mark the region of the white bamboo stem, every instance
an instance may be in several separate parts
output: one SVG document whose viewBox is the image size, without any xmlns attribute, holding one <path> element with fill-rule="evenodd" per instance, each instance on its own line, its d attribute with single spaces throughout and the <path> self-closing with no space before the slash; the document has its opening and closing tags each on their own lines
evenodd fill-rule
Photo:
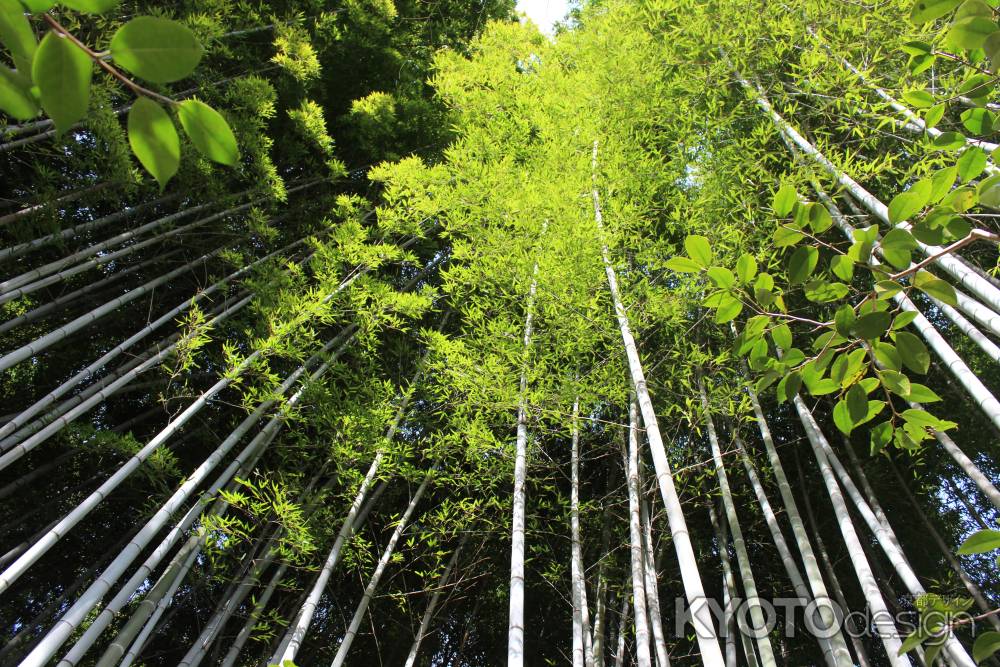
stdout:
<svg viewBox="0 0 1000 667">
<path fill-rule="evenodd" d="M 356 636 L 375 590 L 394 552 L 395 548 L 413 513 L 439 466 L 436 464 L 426 475 L 412 498 L 388 542 L 365 590 L 348 628 L 340 644 L 330 667 L 343 667 L 353 641 Z"/>
<path fill-rule="evenodd" d="M 910 667 L 911 663 L 905 655 L 898 655 L 902 644 L 891 614 L 880 592 L 878 584 L 863 550 L 860 539 L 850 519 L 847 506 L 825 453 L 821 443 L 825 438 L 805 404 L 799 396 L 795 396 L 794 403 L 815 455 L 845 543 L 851 556 L 852 563 L 869 607 L 873 615 L 873 624 L 885 648 L 889 663 L 894 667 Z"/>
<path fill-rule="evenodd" d="M 639 461 L 638 412 L 634 396 L 630 399 L 629 412 L 628 447 L 624 453 L 627 475 L 627 486 L 629 513 L 630 556 L 635 645 L 635 659 L 638 667 L 651 667 L 649 624 L 645 591 L 645 577 L 639 495 L 640 490 L 639 471 Z"/>
<path fill-rule="evenodd" d="M 527 376 L 526 369 L 531 347 L 534 309 L 538 282 L 538 261 L 533 268 L 531 281 L 526 301 L 526 310 L 523 337 L 522 367 L 520 375 L 519 396 L 517 418 L 512 505 L 511 542 L 511 571 L 510 576 L 507 667 L 524 667 L 524 626 L 525 578 L 524 573 L 525 545 L 527 454 L 528 435 L 527 422 Z M 547 221 L 542 222 L 542 236 L 546 231 Z"/>
<path fill-rule="evenodd" d="M 656 475 L 666 511 L 672 539 L 679 563 L 681 576 L 703 662 L 708 667 L 722 667 L 724 662 L 699 571 L 698 564 L 690 538 L 680 501 L 675 488 L 669 462 L 660 432 L 635 341 L 618 287 L 616 273 L 612 264 L 607 244 L 602 238 L 600 242 L 604 266 L 617 320 L 622 337 L 631 378 L 643 419 Z M 599 237 L 603 236 L 604 232 L 599 196 L 596 184 L 596 172 L 598 143 L 594 141 L 592 162 L 594 183 L 592 195 L 596 223 Z"/>
<path fill-rule="evenodd" d="M 762 665 L 766 667 L 776 667 L 776 660 L 768 634 L 764 631 L 767 623 L 762 608 L 744 539 L 724 464 L 720 445 L 712 417 L 703 379 L 699 376 L 698 383 L 700 396 L 715 468 L 722 496 L 723 505 L 732 539 L 744 592 L 749 609 L 755 641 Z"/>
</svg>

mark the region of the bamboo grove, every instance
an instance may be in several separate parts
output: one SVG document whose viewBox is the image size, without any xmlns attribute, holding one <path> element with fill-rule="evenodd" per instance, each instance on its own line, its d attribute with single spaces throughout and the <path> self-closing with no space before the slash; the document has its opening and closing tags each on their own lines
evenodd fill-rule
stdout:
<svg viewBox="0 0 1000 667">
<path fill-rule="evenodd" d="M 1000 664 L 1000 465 L 1000 299 L 997 69 L 1000 65 L 1000 16 L 990 0 L 787 1 L 595 0 L 577 5 L 551 38 L 517 17 L 509 0 L 116 3 L 110 0 L 0 0 L 0 389 L 0 665 L 506 665 L 909 666 Z"/>
</svg>

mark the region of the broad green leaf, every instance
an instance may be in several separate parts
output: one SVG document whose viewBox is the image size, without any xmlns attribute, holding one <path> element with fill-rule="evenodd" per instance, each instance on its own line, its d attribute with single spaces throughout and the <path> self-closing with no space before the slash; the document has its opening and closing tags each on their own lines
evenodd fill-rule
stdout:
<svg viewBox="0 0 1000 667">
<path fill-rule="evenodd" d="M 912 371 L 921 374 L 926 374 L 930 365 L 930 356 L 926 347 L 922 341 L 914 335 L 907 332 L 900 331 L 895 333 L 895 345 L 903 364 Z"/>
<path fill-rule="evenodd" d="M 207 105 L 195 99 L 188 99 L 178 105 L 178 116 L 185 132 L 199 151 L 211 160 L 230 166 L 237 166 L 239 159 L 239 152 L 235 137 L 224 118 L 216 111 Z"/>
<path fill-rule="evenodd" d="M 27 78 L 0 64 L 0 110 L 9 116 L 18 120 L 28 120 L 38 115 L 39 109 L 38 103 L 30 90 L 30 82 Z"/>
<path fill-rule="evenodd" d="M 983 47 L 990 62 L 991 68 L 994 72 L 1000 70 L 1000 33 L 994 33 L 988 37 L 984 43 Z"/>
<path fill-rule="evenodd" d="M 891 328 L 894 330 L 899 330 L 907 326 L 915 320 L 918 314 L 913 311 L 904 311 L 895 317 Z"/>
<path fill-rule="evenodd" d="M 910 394 L 906 398 L 911 401 L 919 403 L 928 403 L 941 401 L 941 399 L 935 392 L 925 385 L 910 382 Z"/>
<path fill-rule="evenodd" d="M 970 555 L 984 553 L 998 549 L 1000 549 L 1000 530 L 984 529 L 974 533 L 961 544 L 957 551 L 958 555 Z"/>
<path fill-rule="evenodd" d="M 908 378 L 902 373 L 888 369 L 884 369 L 879 372 L 879 376 L 884 386 L 890 391 L 904 398 L 909 397 L 911 390 L 911 384 Z"/>
<path fill-rule="evenodd" d="M 983 188 L 980 192 L 979 198 L 982 205 L 995 209 L 1000 209 L 1000 182 L 992 183 L 987 187 Z M 992 178 L 987 180 L 992 180 Z"/>
<path fill-rule="evenodd" d="M 707 273 L 710 279 L 715 283 L 717 287 L 725 289 L 735 285 L 735 277 L 731 271 L 724 267 L 713 266 L 708 268 Z"/>
<path fill-rule="evenodd" d="M 987 154 L 978 147 L 974 146 L 966 149 L 962 154 L 957 163 L 959 170 L 959 176 L 962 182 L 968 182 L 978 178 L 985 168 L 987 163 Z"/>
<path fill-rule="evenodd" d="M 958 173 L 957 165 L 946 168 L 937 170 L 931 177 L 931 183 L 932 187 L 931 191 L 930 202 L 936 203 L 941 201 L 950 191 L 954 183 Z"/>
<path fill-rule="evenodd" d="M 927 109 L 924 113 L 924 123 L 927 128 L 934 128 L 941 120 L 946 112 L 947 106 L 944 102 Z M 920 56 L 921 60 L 921 65 L 926 64 L 925 69 L 933 64 L 936 59 L 934 56 Z M 919 71 L 912 73 L 917 74 Z"/>
<path fill-rule="evenodd" d="M 772 290 L 775 284 L 772 276 L 767 273 L 759 273 L 754 284 L 755 289 Z"/>
<path fill-rule="evenodd" d="M 889 279 L 877 281 L 875 287 L 877 298 L 880 302 L 886 301 L 902 291 L 904 287 L 898 282 Z"/>
<path fill-rule="evenodd" d="M 937 55 L 921 55 L 917 56 L 912 56 L 909 60 L 907 66 L 911 74 L 915 76 L 925 71 L 934 65 L 937 59 Z M 937 125 L 944 113 L 943 104 L 939 104 L 925 112 L 928 124 L 928 127 L 933 127 L 928 121 L 933 118 L 933 123 Z M 932 117 L 931 111 L 935 111 Z"/>
<path fill-rule="evenodd" d="M 717 310 L 715 318 L 715 323 L 725 323 L 733 320 L 740 314 L 743 308 L 742 302 L 731 295 L 727 295 L 728 298 L 724 299 L 722 303 Z"/>
<path fill-rule="evenodd" d="M 833 220 L 831 215 L 825 205 L 819 203 L 815 203 L 809 206 L 809 224 L 815 234 L 821 234 L 830 228 L 833 224 Z"/>
<path fill-rule="evenodd" d="M 696 273 L 701 271 L 703 267 L 686 257 L 677 256 L 669 259 L 665 262 L 665 266 L 673 271 L 687 273 Z"/>
<path fill-rule="evenodd" d="M 60 0 L 60 4 L 80 12 L 96 14 L 100 14 L 105 13 L 113 9 L 119 4 L 120 0 Z"/>
<path fill-rule="evenodd" d="M 782 362 L 789 367 L 793 367 L 797 366 L 805 361 L 805 354 L 802 350 L 792 347 L 783 352 Z"/>
<path fill-rule="evenodd" d="M 893 266 L 898 269 L 904 269 L 911 264 L 911 252 L 918 247 L 917 241 L 910 232 L 897 228 L 889 231 L 881 240 L 880 245 L 883 257 Z"/>
<path fill-rule="evenodd" d="M 203 49 L 192 31 L 176 21 L 150 16 L 141 16 L 131 20 L 119 28 L 111 40 L 110 51 L 115 63 L 142 78 L 155 83 L 168 83 L 185 78 L 195 70 L 203 54 Z"/>
<path fill-rule="evenodd" d="M 925 664 L 933 665 L 937 659 L 944 646 L 944 638 L 939 638 L 935 637 L 924 645 L 925 654 L 924 655 Z"/>
<path fill-rule="evenodd" d="M 998 30 L 997 24 L 988 18 L 976 15 L 959 18 L 951 26 L 945 38 L 945 43 L 951 48 L 965 50 L 974 50 L 982 47 L 989 36 Z"/>
<path fill-rule="evenodd" d="M 875 455 L 881 452 L 891 441 L 893 433 L 893 427 L 891 422 L 883 422 L 872 428 L 870 437 L 871 449 L 871 454 Z"/>
<path fill-rule="evenodd" d="M 987 98 L 994 88 L 995 82 L 994 78 L 983 73 L 976 73 L 968 77 L 961 83 L 956 92 L 960 95 L 965 95 L 971 98 L 979 106 L 985 106 Z"/>
<path fill-rule="evenodd" d="M 755 391 L 759 394 L 768 387 L 780 378 L 781 378 L 781 374 L 775 371 L 766 371 L 761 378 L 759 378 L 755 384 Z"/>
<path fill-rule="evenodd" d="M 753 280 L 757 273 L 757 260 L 751 255 L 744 252 L 737 261 L 736 266 L 736 273 L 738 278 L 741 283 L 746 284 Z"/>
<path fill-rule="evenodd" d="M 47 11 L 55 5 L 55 0 L 20 0 L 23 5 L 32 13 L 41 13 Z"/>
<path fill-rule="evenodd" d="M 913 408 L 902 411 L 901 415 L 907 424 L 922 429 L 932 429 L 942 431 L 947 430 L 956 426 L 955 422 L 939 419 L 925 410 Z"/>
<path fill-rule="evenodd" d="M 771 332 L 772 338 L 776 346 L 783 350 L 790 350 L 792 347 L 792 334 L 790 329 L 787 324 L 782 323 L 776 326 Z"/>
<path fill-rule="evenodd" d="M 92 61 L 86 54 L 67 39 L 59 36 L 50 31 L 42 40 L 34 57 L 32 68 L 32 78 L 40 90 L 41 106 L 54 122 L 58 133 L 62 133 L 86 115 L 90 97 L 90 87 L 93 65 Z"/>
<path fill-rule="evenodd" d="M 920 109 L 931 108 L 935 103 L 934 96 L 925 90 L 911 90 L 903 93 L 903 100 L 913 107 Z"/>
<path fill-rule="evenodd" d="M 995 115 L 987 109 L 977 108 L 973 108 L 963 111 L 960 117 L 965 128 L 971 133 L 978 135 L 983 135 L 992 133 L 994 123 L 996 119 Z M 983 161 L 987 157 L 983 153 Z"/>
<path fill-rule="evenodd" d="M 950 284 L 943 280 L 935 277 L 927 271 L 921 269 L 913 276 L 913 283 L 915 287 L 927 294 L 951 306 L 957 306 L 957 298 L 955 290 Z"/>
<path fill-rule="evenodd" d="M 962 0 L 917 0 L 912 7 L 910 15 L 910 20 L 917 25 L 929 22 L 946 15 L 956 8 L 961 4 Z"/>
<path fill-rule="evenodd" d="M 870 421 L 880 414 L 886 407 L 886 401 L 876 400 L 868 400 L 868 409 L 867 414 L 861 423 L 866 423 Z"/>
<path fill-rule="evenodd" d="M 906 42 L 899 48 L 909 55 L 927 55 L 933 53 L 933 46 L 931 43 L 923 41 L 916 40 L 914 41 Z"/>
<path fill-rule="evenodd" d="M 835 381 L 829 378 L 823 378 L 808 386 L 809 393 L 813 396 L 819 396 L 826 395 L 838 391 L 840 388 L 839 384 Z"/>
<path fill-rule="evenodd" d="M 930 180 L 921 180 L 908 190 L 895 196 L 888 207 L 890 222 L 894 224 L 904 221 L 921 211 L 929 202 L 932 190 Z"/>
<path fill-rule="evenodd" d="M 868 414 L 868 403 L 867 394 L 862 386 L 855 384 L 847 393 L 845 399 L 847 403 L 848 413 L 853 424 L 857 424 L 865 420 Z"/>
<path fill-rule="evenodd" d="M 991 17 L 993 11 L 990 6 L 981 0 L 965 0 L 955 13 L 956 20 L 970 16 L 976 16 Z"/>
<path fill-rule="evenodd" d="M 845 281 L 849 281 L 853 279 L 854 271 L 854 263 L 850 258 L 845 255 L 836 255 L 830 260 L 831 271 L 839 278 Z"/>
<path fill-rule="evenodd" d="M 962 187 L 952 191 L 942 200 L 942 204 L 950 207 L 957 212 L 962 212 L 974 207 L 979 200 L 976 190 L 966 187 Z"/>
<path fill-rule="evenodd" d="M 835 405 L 832 416 L 835 426 L 845 435 L 850 435 L 856 425 L 850 415 L 850 410 L 846 399 L 841 399 Z"/>
<path fill-rule="evenodd" d="M 818 303 L 824 303 L 843 298 L 849 293 L 849 289 L 846 284 L 834 282 L 833 283 L 822 280 L 815 280 L 806 284 L 804 290 L 805 295 L 808 300 Z"/>
<path fill-rule="evenodd" d="M 812 274 L 816 267 L 818 260 L 819 254 L 818 250 L 814 247 L 808 245 L 797 248 L 790 258 L 788 264 L 788 276 L 789 286 L 806 282 Z"/>
<path fill-rule="evenodd" d="M 180 161 L 180 141 L 172 120 L 160 105 L 148 98 L 140 97 L 133 104 L 128 116 L 127 124 L 130 146 L 142 165 L 152 174 L 159 184 L 162 191 L 171 178 L 176 174 Z"/>
<path fill-rule="evenodd" d="M 800 232 L 785 226 L 780 226 L 774 233 L 773 237 L 774 243 L 777 248 L 782 248 L 797 244 L 801 240 L 806 236 Z"/>
<path fill-rule="evenodd" d="M 890 343 L 880 342 L 874 342 L 873 348 L 876 359 L 883 367 L 893 370 L 898 371 L 902 370 L 902 359 L 896 347 Z"/>
<path fill-rule="evenodd" d="M 942 227 L 936 227 L 929 223 L 925 220 L 912 226 L 910 230 L 916 239 L 923 243 L 931 245 L 940 245 L 945 242 L 946 234 L 946 230 Z"/>
<path fill-rule="evenodd" d="M 836 329 L 839 334 L 843 336 L 850 336 L 853 327 L 856 321 L 856 316 L 853 307 L 849 304 L 844 304 L 836 310 L 834 320 Z"/>
<path fill-rule="evenodd" d="M 858 384 L 864 389 L 866 394 L 869 394 L 873 391 L 880 386 L 880 382 L 877 378 L 871 377 L 867 377 L 860 380 Z"/>
<path fill-rule="evenodd" d="M 765 315 L 758 315 L 749 319 L 746 324 L 743 331 L 744 336 L 750 339 L 755 339 L 761 336 L 771 322 L 771 318 Z"/>
<path fill-rule="evenodd" d="M 24 14 L 23 8 L 17 0 L 0 0 L 0 40 L 11 53 L 15 66 L 19 73 L 25 76 L 30 76 L 32 60 L 37 47 L 37 40 L 30 24 Z"/>
<path fill-rule="evenodd" d="M 710 294 L 702 300 L 702 305 L 709 308 L 716 309 L 722 305 L 726 299 L 732 296 L 730 293 L 724 290 L 719 290 Z"/>
<path fill-rule="evenodd" d="M 974 642 L 972 654 L 974 659 L 977 663 L 981 663 L 991 656 L 1000 651 L 1000 632 L 994 631 L 987 631 L 979 635 Z"/>
<path fill-rule="evenodd" d="M 941 150 L 956 150 L 966 146 L 965 136 L 958 132 L 952 131 L 944 132 L 933 139 L 932 144 L 934 148 Z"/>
<path fill-rule="evenodd" d="M 713 256 L 709 241 L 705 236 L 697 235 L 688 235 L 685 240 L 685 248 L 689 257 L 697 263 L 706 268 L 712 264 Z"/>
<path fill-rule="evenodd" d="M 887 330 L 891 321 L 891 316 L 885 312 L 873 312 L 862 315 L 858 318 L 854 326 L 854 330 L 856 335 L 867 340 L 872 340 L 880 338 Z"/>
<path fill-rule="evenodd" d="M 802 384 L 802 380 L 801 375 L 797 372 L 792 372 L 787 375 L 780 381 L 776 390 L 776 394 L 779 402 L 784 402 L 793 398 L 798 392 Z"/>
<path fill-rule="evenodd" d="M 798 200 L 798 196 L 795 188 L 787 184 L 783 184 L 776 193 L 773 199 L 772 207 L 776 216 L 783 218 L 789 216 Z"/>
<path fill-rule="evenodd" d="M 965 238 L 972 230 L 972 224 L 967 220 L 959 216 L 952 216 L 947 223 L 946 228 L 947 233 L 955 240 Z"/>
</svg>

